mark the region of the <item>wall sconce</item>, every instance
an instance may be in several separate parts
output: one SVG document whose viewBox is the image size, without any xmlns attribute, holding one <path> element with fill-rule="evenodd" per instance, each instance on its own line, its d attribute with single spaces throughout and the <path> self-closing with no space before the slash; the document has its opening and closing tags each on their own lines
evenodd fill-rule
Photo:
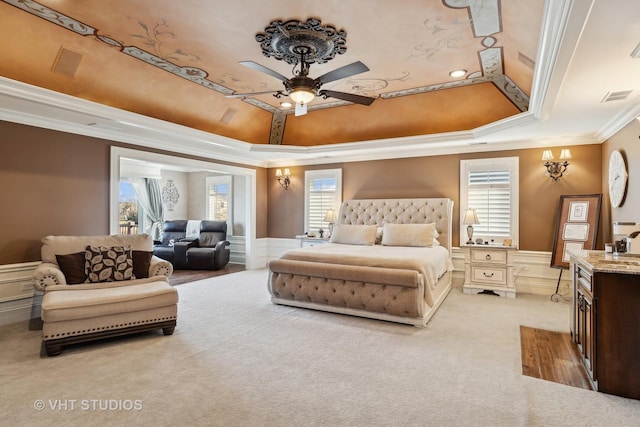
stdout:
<svg viewBox="0 0 640 427">
<path fill-rule="evenodd" d="M 323 221 L 328 222 L 329 234 L 330 235 L 332 234 L 333 226 L 333 225 L 336 221 L 336 215 L 334 210 L 332 209 L 327 210 L 327 211 Z"/>
<path fill-rule="evenodd" d="M 465 212 L 463 219 L 463 224 L 467 226 L 467 230 L 468 240 L 465 244 L 474 244 L 473 239 L 473 225 L 480 223 L 477 216 L 475 209 L 468 208 Z"/>
<path fill-rule="evenodd" d="M 572 158 L 571 154 L 570 149 L 562 149 L 560 156 L 560 161 L 553 161 L 554 158 L 551 150 L 543 150 L 542 160 L 547 170 L 546 174 L 551 177 L 552 180 L 557 181 L 561 178 L 566 171 L 569 164 L 568 160 Z"/>
<path fill-rule="evenodd" d="M 291 174 L 289 169 L 285 168 L 283 173 L 281 169 L 276 169 L 276 178 L 278 182 L 283 188 L 285 190 L 289 189 L 290 182 L 290 176 Z"/>
</svg>

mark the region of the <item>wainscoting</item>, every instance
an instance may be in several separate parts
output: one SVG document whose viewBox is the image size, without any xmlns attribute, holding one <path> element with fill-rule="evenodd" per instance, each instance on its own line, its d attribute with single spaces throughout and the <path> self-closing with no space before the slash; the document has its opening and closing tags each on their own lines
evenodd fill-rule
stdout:
<svg viewBox="0 0 640 427">
<path fill-rule="evenodd" d="M 40 262 L 29 262 L 20 264 L 0 265 L 0 325 L 4 325 L 28 320 L 32 317 L 32 313 L 39 313 L 39 299 L 33 288 L 31 278 L 33 271 Z M 517 293 L 527 293 L 551 296 L 555 291 L 560 270 L 550 267 L 551 252 L 517 251 L 515 258 L 515 269 L 514 276 Z M 231 237 L 231 262 L 237 264 L 245 264 L 248 270 L 265 268 L 269 261 L 277 258 L 286 251 L 298 247 L 298 241 L 294 239 L 268 238 L 256 240 L 251 247 L 252 252 L 251 257 L 247 257 L 245 237 Z M 453 248 L 452 257 L 454 266 L 453 279 L 454 286 L 462 286 L 464 279 L 464 254 L 460 248 Z M 571 275 L 565 271 L 560 284 L 560 294 L 570 298 Z"/>
</svg>

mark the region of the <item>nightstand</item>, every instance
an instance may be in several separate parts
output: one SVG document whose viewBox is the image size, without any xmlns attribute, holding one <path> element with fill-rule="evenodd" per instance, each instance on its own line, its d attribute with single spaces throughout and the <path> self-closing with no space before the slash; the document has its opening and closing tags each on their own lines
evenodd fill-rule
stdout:
<svg viewBox="0 0 640 427">
<path fill-rule="evenodd" d="M 329 238 L 312 237 L 304 236 L 296 236 L 297 241 L 298 239 L 299 246 L 300 248 L 316 246 L 322 244 L 328 243 L 329 242 Z"/>
<path fill-rule="evenodd" d="M 486 293 L 492 293 L 502 297 L 515 298 L 516 292 L 513 275 L 515 247 L 499 245 L 461 245 L 465 255 L 465 278 L 463 288 L 463 293 L 471 294 Z"/>
</svg>

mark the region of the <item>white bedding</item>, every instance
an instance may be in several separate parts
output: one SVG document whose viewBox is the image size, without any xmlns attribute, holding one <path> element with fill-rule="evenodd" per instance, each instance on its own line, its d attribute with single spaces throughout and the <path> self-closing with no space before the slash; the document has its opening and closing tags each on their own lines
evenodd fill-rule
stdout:
<svg viewBox="0 0 640 427">
<path fill-rule="evenodd" d="M 453 266 L 447 249 L 441 246 L 427 247 L 416 247 L 369 245 L 353 245 L 334 243 L 328 243 L 320 245 L 287 251 L 283 258 L 304 259 L 317 254 L 319 263 L 323 261 L 322 255 L 340 255 L 345 264 L 354 264 L 349 262 L 350 257 L 359 259 L 367 258 L 366 266 L 376 267 L 384 267 L 399 260 L 414 260 L 422 265 L 425 273 L 425 283 L 430 289 L 434 289 L 439 278 L 445 273 L 453 270 Z"/>
</svg>

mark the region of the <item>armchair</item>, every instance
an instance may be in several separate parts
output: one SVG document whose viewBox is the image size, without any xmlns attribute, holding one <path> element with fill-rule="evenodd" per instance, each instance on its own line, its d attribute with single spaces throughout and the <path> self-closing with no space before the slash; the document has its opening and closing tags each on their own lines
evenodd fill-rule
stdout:
<svg viewBox="0 0 640 427">
<path fill-rule="evenodd" d="M 186 250 L 187 265 L 189 269 L 198 269 L 217 270 L 223 268 L 228 264 L 230 256 L 229 241 L 226 240 L 227 236 L 227 223 L 224 221 L 212 221 L 202 220 L 200 226 L 200 233 L 197 247 L 191 247 Z"/>
<path fill-rule="evenodd" d="M 43 343 L 48 356 L 58 355 L 66 345 L 109 337 L 157 329 L 162 329 L 165 335 L 171 335 L 176 327 L 178 292 L 168 282 L 167 277 L 171 275 L 173 268 L 171 264 L 152 255 L 153 240 L 148 234 L 138 235 L 89 236 L 47 236 L 42 241 L 42 263 L 37 266 L 33 278 L 34 287 L 43 293 L 41 311 Z"/>
</svg>

